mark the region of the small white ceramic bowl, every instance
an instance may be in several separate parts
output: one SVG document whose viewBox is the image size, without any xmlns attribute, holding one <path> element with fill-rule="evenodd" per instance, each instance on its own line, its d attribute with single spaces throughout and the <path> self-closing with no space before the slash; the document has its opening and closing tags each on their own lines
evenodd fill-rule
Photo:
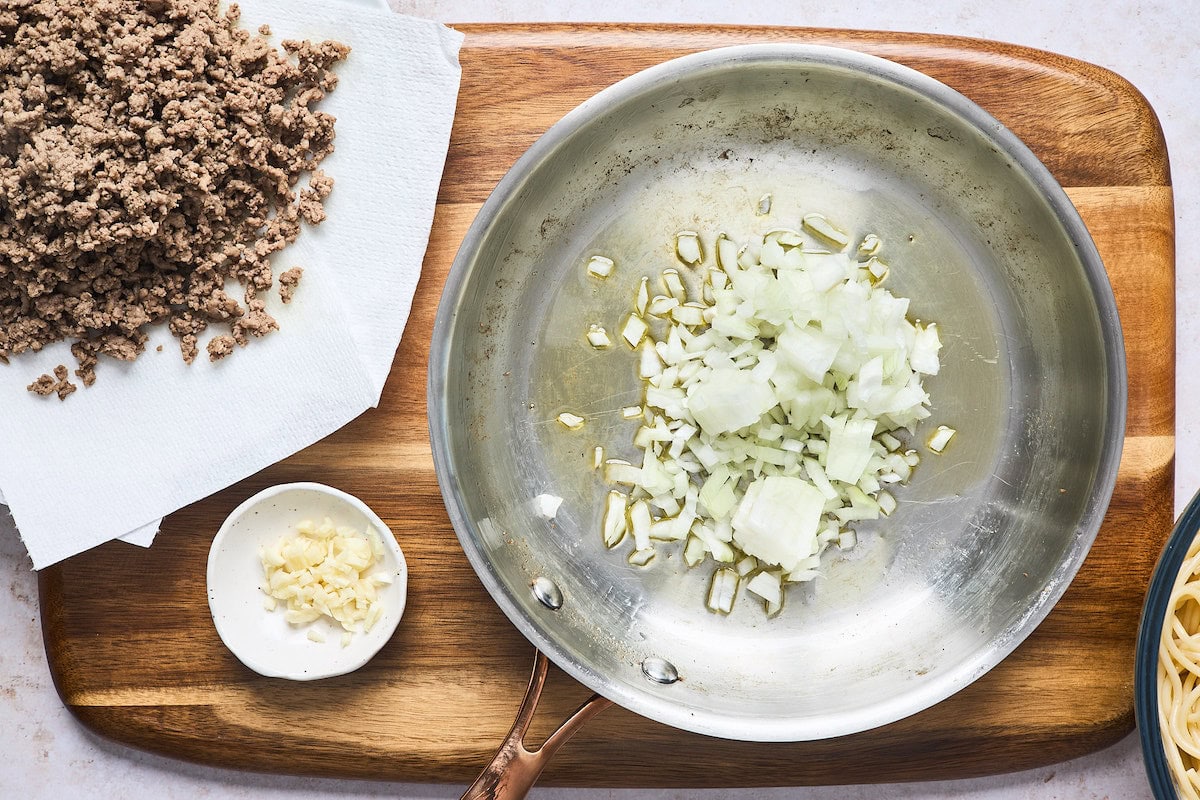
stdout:
<svg viewBox="0 0 1200 800">
<path fill-rule="evenodd" d="M 317 483 L 292 483 L 270 487 L 244 501 L 225 519 L 211 546 L 207 569 L 208 598 L 213 621 L 222 640 L 239 660 L 261 675 L 296 680 L 312 680 L 346 674 L 364 665 L 391 638 L 403 614 L 407 592 L 407 565 L 403 554 L 389 528 L 361 500 L 337 489 Z M 293 626 L 286 621 L 283 602 L 273 611 L 266 610 L 261 585 L 265 579 L 258 549 L 273 544 L 286 535 L 295 533 L 298 522 L 307 518 L 319 524 L 327 516 L 337 526 L 346 525 L 362 531 L 373 528 L 384 542 L 383 555 L 375 571 L 390 573 L 394 582 L 380 588 L 380 600 L 384 605 L 382 615 L 369 632 L 355 633 L 347 647 L 341 644 L 342 627 L 324 618 L 303 626 Z M 315 642 L 307 637 L 312 628 L 326 635 L 324 642 Z"/>
</svg>

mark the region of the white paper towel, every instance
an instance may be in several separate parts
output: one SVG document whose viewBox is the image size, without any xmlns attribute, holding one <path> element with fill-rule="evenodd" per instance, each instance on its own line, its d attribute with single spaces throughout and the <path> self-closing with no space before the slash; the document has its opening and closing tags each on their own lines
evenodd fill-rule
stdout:
<svg viewBox="0 0 1200 800">
<path fill-rule="evenodd" d="M 319 107 L 337 117 L 335 150 L 320 167 L 336 180 L 322 225 L 305 228 L 296 243 L 272 259 L 276 274 L 297 264 L 306 270 L 292 302 L 285 306 L 271 293 L 280 330 L 213 364 L 202 358 L 184 365 L 176 341 L 161 325 L 152 330 L 146 352 L 132 364 L 101 358 L 94 387 L 82 388 L 64 402 L 27 393 L 26 384 L 60 363 L 74 365 L 66 343 L 15 358 L 0 370 L 0 485 L 36 569 L 120 536 L 145 545 L 152 538 L 160 518 L 233 483 L 321 439 L 377 403 L 408 315 L 428 239 L 461 77 L 457 56 L 463 35 L 435 23 L 338 3 L 306 0 L 241 0 L 243 24 L 252 29 L 269 22 L 276 42 L 284 38 L 337 39 L 353 48 L 347 60 L 336 67 L 340 85 Z"/>
</svg>

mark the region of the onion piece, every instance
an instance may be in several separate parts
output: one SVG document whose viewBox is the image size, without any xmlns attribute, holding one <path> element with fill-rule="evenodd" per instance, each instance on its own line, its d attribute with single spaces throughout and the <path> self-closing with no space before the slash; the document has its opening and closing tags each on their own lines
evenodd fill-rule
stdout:
<svg viewBox="0 0 1200 800">
<path fill-rule="evenodd" d="M 613 271 L 615 266 L 613 260 L 604 256 L 598 255 L 593 255 L 589 260 L 587 264 L 587 270 L 588 274 L 594 277 L 602 279 L 607 278 Z"/>
<path fill-rule="evenodd" d="M 939 425 L 928 441 L 928 446 L 930 450 L 936 453 L 942 453 L 956 433 L 956 430 L 943 425 Z"/>
<path fill-rule="evenodd" d="M 637 500 L 629 508 L 629 531 L 634 539 L 636 550 L 643 550 L 651 548 L 650 537 L 651 516 L 649 506 L 645 500 Z"/>
<path fill-rule="evenodd" d="M 622 337 L 628 344 L 632 348 L 636 349 L 640 345 L 648 330 L 648 326 L 640 317 L 635 314 L 631 314 L 627 319 L 622 329 Z"/>
<path fill-rule="evenodd" d="M 704 324 L 703 313 L 705 307 L 688 303 L 674 307 L 671 311 L 671 316 L 674 321 L 682 325 L 692 327 L 696 327 Z"/>
<path fill-rule="evenodd" d="M 825 472 L 829 478 L 851 484 L 858 483 L 871 457 L 871 442 L 877 423 L 871 419 L 848 419 L 844 414 L 837 417 L 823 419 L 829 430 L 828 451 L 825 456 Z"/>
<path fill-rule="evenodd" d="M 687 299 L 686 290 L 684 286 L 677 270 L 673 269 L 666 269 L 662 274 L 663 283 L 669 296 L 673 298 L 681 304 L 685 303 Z"/>
<path fill-rule="evenodd" d="M 939 368 L 938 351 L 942 348 L 936 324 L 932 323 L 924 327 L 917 327 L 915 331 L 914 340 L 910 357 L 910 362 L 914 372 L 930 375 L 938 375 Z"/>
<path fill-rule="evenodd" d="M 663 363 L 652 341 L 644 339 L 639 347 L 639 374 L 642 379 L 650 379 L 661 375 L 663 370 Z"/>
<path fill-rule="evenodd" d="M 875 284 L 880 283 L 886 278 L 890 270 L 889 266 L 884 262 L 873 256 L 863 265 L 863 266 L 872 277 Z"/>
<path fill-rule="evenodd" d="M 753 576 L 746 585 L 747 591 L 754 593 L 769 603 L 778 604 L 782 602 L 782 588 L 779 574 L 767 571 L 762 571 Z"/>
<path fill-rule="evenodd" d="M 677 256 L 683 263 L 689 266 L 693 266 L 701 262 L 703 258 L 703 254 L 698 233 L 691 231 L 683 231 L 677 234 L 675 247 Z"/>
<path fill-rule="evenodd" d="M 533 506 L 535 513 L 545 519 L 551 520 L 555 518 L 557 513 L 563 502 L 563 498 L 555 495 L 542 493 L 533 498 Z"/>
<path fill-rule="evenodd" d="M 722 568 L 714 571 L 711 580 L 707 603 L 709 609 L 721 613 L 729 614 L 732 610 L 740 578 L 734 569 Z"/>
<path fill-rule="evenodd" d="M 725 234 L 721 232 L 717 239 L 717 260 L 719 267 L 723 270 L 734 270 L 738 268 L 737 264 L 739 249 L 738 245 Z M 710 272 L 709 281 L 715 290 L 725 289 L 727 277 L 724 272 Z"/>
<path fill-rule="evenodd" d="M 607 495 L 602 525 L 603 543 L 610 548 L 614 547 L 623 539 L 627 529 L 627 510 L 626 497 L 622 492 L 610 491 Z"/>
<path fill-rule="evenodd" d="M 875 233 L 867 233 L 857 248 L 857 254 L 861 257 L 867 257 L 874 256 L 879 250 L 882 244 L 882 240 Z"/>
<path fill-rule="evenodd" d="M 811 213 L 804 216 L 802 222 L 804 228 L 826 240 L 834 244 L 840 249 L 844 248 L 849 242 L 849 236 L 843 231 L 831 223 L 823 214 Z"/>
<path fill-rule="evenodd" d="M 897 506 L 897 502 L 893 495 L 886 491 L 880 491 L 876 498 L 881 513 L 886 516 L 890 516 L 895 510 Z"/>
<path fill-rule="evenodd" d="M 565 427 L 571 430 L 578 430 L 584 425 L 585 419 L 578 415 L 568 412 L 562 412 L 557 416 L 557 421 Z"/>
<path fill-rule="evenodd" d="M 608 459 L 605 463 L 604 472 L 605 480 L 612 483 L 636 486 L 642 482 L 642 473 L 641 469 L 632 465 L 628 462 L 616 459 Z"/>
<path fill-rule="evenodd" d="M 591 324 L 586 334 L 586 338 L 591 346 L 596 349 L 605 349 L 611 345 L 611 340 L 604 328 L 596 324 Z"/>
<path fill-rule="evenodd" d="M 652 548 L 633 550 L 627 559 L 630 564 L 636 566 L 644 566 L 650 562 L 655 556 L 657 552 Z"/>
<path fill-rule="evenodd" d="M 648 302 L 646 313 L 652 316 L 668 316 L 672 310 L 680 304 L 679 300 L 673 297 L 662 295 L 657 295 Z"/>
<path fill-rule="evenodd" d="M 788 571 L 794 569 L 800 560 L 816 552 L 816 534 L 824 509 L 825 499 L 815 487 L 799 478 L 779 476 L 760 478 L 750 484 L 738 505 L 732 519 L 735 543 L 747 554 L 756 556 L 767 563 L 779 565 Z"/>
</svg>

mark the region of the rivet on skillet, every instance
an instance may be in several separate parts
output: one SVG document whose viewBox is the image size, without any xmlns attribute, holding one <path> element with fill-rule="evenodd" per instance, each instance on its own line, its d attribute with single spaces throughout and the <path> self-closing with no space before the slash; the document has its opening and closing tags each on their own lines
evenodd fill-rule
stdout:
<svg viewBox="0 0 1200 800">
<path fill-rule="evenodd" d="M 646 678 L 657 683 L 667 685 L 673 684 L 679 680 L 679 675 L 675 666 L 670 662 L 658 657 L 648 657 L 642 661 L 642 671 Z"/>
<path fill-rule="evenodd" d="M 563 595 L 558 586 L 551 580 L 543 576 L 539 576 L 533 580 L 531 587 L 534 595 L 540 603 L 552 610 L 559 610 L 563 603 Z"/>
</svg>

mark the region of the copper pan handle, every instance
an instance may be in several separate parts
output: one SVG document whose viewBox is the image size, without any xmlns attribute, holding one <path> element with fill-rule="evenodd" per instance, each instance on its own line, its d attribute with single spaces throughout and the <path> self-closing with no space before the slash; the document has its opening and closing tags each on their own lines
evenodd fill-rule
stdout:
<svg viewBox="0 0 1200 800">
<path fill-rule="evenodd" d="M 548 658 L 537 650 L 532 675 L 514 724 L 491 762 L 462 796 L 462 800 L 520 800 L 525 797 L 557 750 L 570 739 L 583 724 L 611 705 L 611 701 L 596 694 L 584 703 L 551 734 L 540 747 L 533 750 L 526 749 L 524 738 L 532 721 L 548 673 Z"/>
</svg>

